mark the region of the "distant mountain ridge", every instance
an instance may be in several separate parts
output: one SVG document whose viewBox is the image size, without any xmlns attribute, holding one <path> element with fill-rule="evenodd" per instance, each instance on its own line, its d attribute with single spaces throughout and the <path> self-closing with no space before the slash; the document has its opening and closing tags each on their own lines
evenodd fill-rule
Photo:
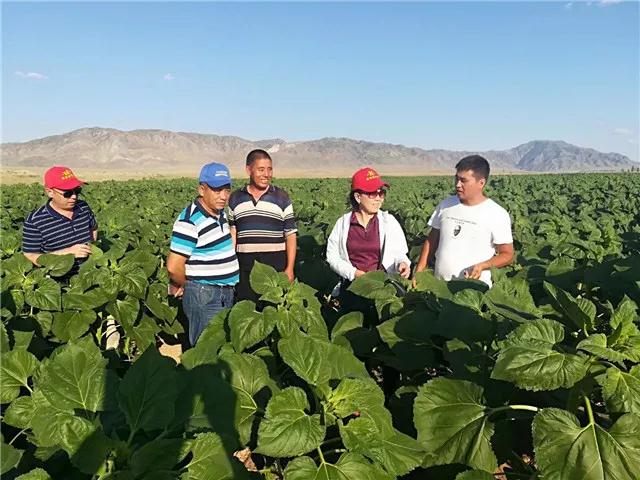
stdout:
<svg viewBox="0 0 640 480">
<path fill-rule="evenodd" d="M 253 141 L 233 136 L 153 130 L 122 131 L 115 129 L 94 127 L 20 143 L 2 143 L 2 165 L 16 167 L 44 167 L 57 164 L 86 168 L 112 170 L 133 169 L 157 172 L 200 167 L 203 163 L 214 161 L 226 163 L 234 171 L 243 170 L 246 153 L 255 148 L 261 148 L 270 152 L 277 163 L 277 170 L 282 173 L 287 171 L 331 174 L 335 172 L 351 171 L 366 165 L 372 165 L 386 173 L 418 174 L 448 171 L 465 155 L 476 153 L 483 155 L 490 161 L 493 171 L 514 172 L 576 172 L 619 171 L 640 165 L 621 154 L 599 152 L 593 149 L 580 147 L 561 141 L 535 140 L 507 150 L 475 151 L 454 151 L 439 149 L 426 150 L 414 147 L 334 137 L 308 141 L 288 142 L 282 139 L 273 139 Z"/>
</svg>

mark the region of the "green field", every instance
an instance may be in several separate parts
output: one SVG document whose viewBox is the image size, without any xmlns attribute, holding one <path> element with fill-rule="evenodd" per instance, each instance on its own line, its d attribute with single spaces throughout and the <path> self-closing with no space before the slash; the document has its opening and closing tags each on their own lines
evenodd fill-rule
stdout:
<svg viewBox="0 0 640 480">
<path fill-rule="evenodd" d="M 183 352 L 180 365 L 159 353 L 158 346 L 180 344 L 184 321 L 176 299 L 167 299 L 165 262 L 173 221 L 196 192 L 192 179 L 92 183 L 83 190 L 99 222 L 99 240 L 78 274 L 62 285 L 56 280 L 72 267 L 71 257 L 43 256 L 43 268 L 34 269 L 20 252 L 21 225 L 27 213 L 44 202 L 41 185 L 2 186 L 0 241 L 2 263 L 1 318 L 2 478 L 43 479 L 307 479 L 348 480 L 401 478 L 451 480 L 530 479 L 635 479 L 640 469 L 640 246 L 640 173 L 494 177 L 486 191 L 512 215 L 517 263 L 494 274 L 493 289 L 473 281 L 444 282 L 423 271 L 414 290 L 408 281 L 373 272 L 355 281 L 350 289 L 362 299 L 350 312 L 336 310 L 327 297 L 337 280 L 324 261 L 325 241 L 338 216 L 347 210 L 348 179 L 276 180 L 290 193 L 299 222 L 297 282 L 290 285 L 284 276 L 262 265 L 253 269 L 252 284 L 268 306 L 258 311 L 252 302 L 242 302 L 214 318 L 195 348 Z M 427 231 L 426 223 L 437 203 L 453 191 L 452 177 L 390 178 L 391 188 L 384 206 L 403 224 L 414 262 Z M 105 350 L 106 319 L 116 319 L 122 339 L 117 350 Z M 247 447 L 252 451 L 248 469 L 232 455 Z"/>
</svg>

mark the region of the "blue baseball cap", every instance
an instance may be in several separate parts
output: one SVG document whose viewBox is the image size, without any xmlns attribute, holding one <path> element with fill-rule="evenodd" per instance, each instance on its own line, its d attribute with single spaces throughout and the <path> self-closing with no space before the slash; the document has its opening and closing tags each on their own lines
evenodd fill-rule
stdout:
<svg viewBox="0 0 640 480">
<path fill-rule="evenodd" d="M 219 163 L 208 163 L 202 167 L 199 177 L 199 182 L 204 183 L 213 188 L 218 188 L 227 185 L 231 185 L 231 176 L 228 167 Z"/>
</svg>

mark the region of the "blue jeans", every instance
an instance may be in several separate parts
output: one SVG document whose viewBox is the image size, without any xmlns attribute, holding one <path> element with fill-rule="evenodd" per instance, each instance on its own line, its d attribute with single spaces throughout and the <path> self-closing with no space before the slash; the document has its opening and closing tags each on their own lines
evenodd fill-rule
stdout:
<svg viewBox="0 0 640 480">
<path fill-rule="evenodd" d="M 232 286 L 223 286 L 189 281 L 185 283 L 183 298 L 183 309 L 189 321 L 189 339 L 191 346 L 195 345 L 200 335 L 215 315 L 223 309 L 232 307 L 234 302 L 234 290 Z"/>
</svg>

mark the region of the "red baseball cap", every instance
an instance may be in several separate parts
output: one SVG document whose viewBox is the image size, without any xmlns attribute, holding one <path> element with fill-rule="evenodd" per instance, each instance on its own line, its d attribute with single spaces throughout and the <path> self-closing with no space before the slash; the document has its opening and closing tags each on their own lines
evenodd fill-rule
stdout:
<svg viewBox="0 0 640 480">
<path fill-rule="evenodd" d="M 389 184 L 383 181 L 378 173 L 370 167 L 366 167 L 357 171 L 352 177 L 352 185 L 351 187 L 352 191 L 359 190 L 365 192 L 374 192 L 383 187 L 389 188 Z"/>
<path fill-rule="evenodd" d="M 79 180 L 75 175 L 70 168 L 63 166 L 54 166 L 47 170 L 44 175 L 44 186 L 47 188 L 56 188 L 62 190 L 71 190 L 85 184 L 86 182 Z"/>
</svg>

